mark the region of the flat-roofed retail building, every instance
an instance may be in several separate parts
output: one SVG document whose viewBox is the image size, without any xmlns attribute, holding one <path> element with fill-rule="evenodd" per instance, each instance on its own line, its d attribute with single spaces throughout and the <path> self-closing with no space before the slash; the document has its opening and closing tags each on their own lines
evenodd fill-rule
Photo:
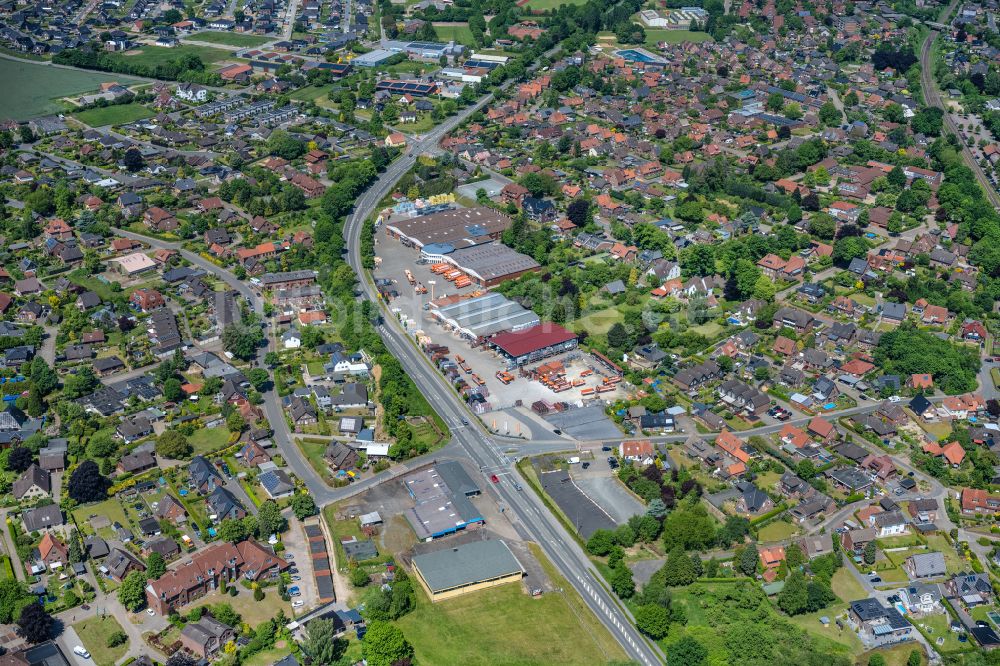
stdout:
<svg viewBox="0 0 1000 666">
<path fill-rule="evenodd" d="M 433 602 L 444 600 L 468 593 L 508 583 L 520 581 L 524 573 L 522 566 L 503 540 L 489 540 L 473 542 L 413 557 L 412 561 L 419 580 Z"/>
<path fill-rule="evenodd" d="M 443 260 L 461 270 L 480 286 L 488 288 L 518 277 L 527 272 L 537 272 L 541 265 L 531 257 L 516 251 L 500 243 L 490 243 L 456 250 L 443 256 Z"/>
<path fill-rule="evenodd" d="M 503 231 L 509 227 L 512 221 L 510 217 L 486 207 L 473 207 L 444 210 L 427 215 L 390 220 L 386 224 L 387 233 L 400 239 L 404 244 L 419 248 L 429 245 L 449 246 L 455 250 L 491 242 L 499 239 Z"/>
<path fill-rule="evenodd" d="M 479 489 L 460 465 L 449 461 L 411 473 L 404 478 L 403 483 L 415 503 L 414 507 L 403 513 L 420 541 L 429 541 L 484 522 L 482 515 L 469 498 L 479 493 Z"/>
</svg>

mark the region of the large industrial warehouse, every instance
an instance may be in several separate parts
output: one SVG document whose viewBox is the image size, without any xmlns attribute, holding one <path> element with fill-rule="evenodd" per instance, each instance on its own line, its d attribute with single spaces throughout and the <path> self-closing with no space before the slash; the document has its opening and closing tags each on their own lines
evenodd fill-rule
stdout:
<svg viewBox="0 0 1000 666">
<path fill-rule="evenodd" d="M 428 245 L 447 246 L 439 248 L 440 254 L 446 254 L 453 250 L 489 243 L 500 238 L 503 231 L 510 226 L 512 220 L 508 216 L 486 207 L 452 209 L 416 217 L 406 217 L 386 222 L 387 233 L 416 248 L 423 248 Z"/>
<path fill-rule="evenodd" d="M 500 243 L 491 243 L 456 250 L 442 257 L 443 261 L 451 264 L 464 272 L 479 286 L 488 288 L 518 277 L 524 273 L 538 271 L 541 265 L 532 258 L 514 250 Z"/>
<path fill-rule="evenodd" d="M 483 296 L 460 300 L 432 311 L 432 315 L 442 323 L 449 326 L 465 338 L 474 341 L 507 331 L 519 331 L 538 326 L 540 320 L 535 313 L 497 293 L 490 293 Z"/>
<path fill-rule="evenodd" d="M 429 553 L 414 556 L 412 560 L 418 579 L 433 602 L 507 583 L 520 581 L 524 572 L 519 562 L 503 540 L 486 540 L 473 542 Z"/>
<path fill-rule="evenodd" d="M 414 500 L 416 505 L 404 514 L 420 541 L 428 541 L 484 522 L 482 515 L 468 498 L 481 492 L 459 463 L 448 461 L 410 474 L 403 480 L 407 491 Z"/>
<path fill-rule="evenodd" d="M 513 367 L 537 361 L 576 348 L 577 344 L 576 334 L 552 322 L 547 322 L 526 330 L 501 333 L 490 339 L 489 344 L 502 355 L 506 357 Z"/>
</svg>

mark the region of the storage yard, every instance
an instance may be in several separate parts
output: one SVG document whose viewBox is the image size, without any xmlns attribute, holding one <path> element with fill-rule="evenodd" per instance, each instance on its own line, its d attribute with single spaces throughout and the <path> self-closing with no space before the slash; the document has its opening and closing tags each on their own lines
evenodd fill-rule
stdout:
<svg viewBox="0 0 1000 666">
<path fill-rule="evenodd" d="M 534 270 L 538 263 L 493 241 L 488 236 L 501 234 L 504 223 L 497 212 L 474 209 L 457 209 L 388 221 L 376 236 L 376 265 L 373 274 L 379 291 L 436 367 L 468 398 L 473 409 L 480 414 L 521 403 L 526 409 L 537 401 L 552 406 L 560 402 L 574 403 L 591 400 L 611 400 L 623 395 L 621 369 L 609 361 L 578 350 L 576 334 L 557 324 L 544 321 L 534 312 L 486 287 L 503 271 Z M 462 245 L 465 250 L 450 249 L 444 254 L 427 257 L 427 250 L 441 251 L 444 243 Z M 499 258 L 493 266 L 506 268 L 486 269 L 489 258 Z M 462 260 L 466 270 L 458 269 L 452 254 Z M 467 254 L 481 259 L 479 264 L 465 260 Z"/>
</svg>

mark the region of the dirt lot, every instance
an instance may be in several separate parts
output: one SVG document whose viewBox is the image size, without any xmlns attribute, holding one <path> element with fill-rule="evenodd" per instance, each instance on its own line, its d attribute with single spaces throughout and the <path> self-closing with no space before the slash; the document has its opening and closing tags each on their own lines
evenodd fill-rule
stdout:
<svg viewBox="0 0 1000 666">
<path fill-rule="evenodd" d="M 457 290 L 440 276 L 433 274 L 429 265 L 416 264 L 419 254 L 417 250 L 405 247 L 397 240 L 386 236 L 384 232 L 376 233 L 376 252 L 382 263 L 373 273 L 375 278 L 387 278 L 396 281 L 392 288 L 400 295 L 390 302 L 393 311 L 414 322 L 410 332 L 420 331 L 435 343 L 448 346 L 453 359 L 455 354 L 461 355 L 471 366 L 471 371 L 483 379 L 489 392 L 489 400 L 494 408 L 511 406 L 519 399 L 526 406 L 537 400 L 575 402 L 581 399 L 580 387 L 556 393 L 539 382 L 519 377 L 509 385 L 505 385 L 496 378 L 496 372 L 507 369 L 506 361 L 486 348 L 474 349 L 456 334 L 446 330 L 432 318 L 424 308 L 432 299 L 456 293 L 468 296 L 476 291 L 475 285 Z M 588 381 L 587 386 L 595 386 L 599 368 L 589 355 L 581 351 L 572 351 L 546 360 L 560 360 L 568 364 L 567 378 L 572 380 L 589 367 L 595 369 L 595 373 Z M 417 281 L 428 288 L 428 294 L 417 295 L 404 274 L 407 269 L 411 271 Z M 601 394 L 603 400 L 616 400 L 622 390 Z"/>
</svg>

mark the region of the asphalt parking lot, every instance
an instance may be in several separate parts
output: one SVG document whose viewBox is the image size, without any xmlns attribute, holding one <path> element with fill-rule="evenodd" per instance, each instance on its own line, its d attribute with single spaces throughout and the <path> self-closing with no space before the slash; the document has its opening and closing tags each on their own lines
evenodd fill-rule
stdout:
<svg viewBox="0 0 1000 666">
<path fill-rule="evenodd" d="M 295 599 L 304 601 L 301 611 L 312 608 L 316 605 L 318 598 L 316 591 L 316 583 L 313 575 L 312 560 L 309 551 L 309 547 L 302 523 L 294 518 L 291 522 L 290 528 L 284 536 L 283 541 L 285 548 L 284 554 L 289 554 L 293 556 L 294 565 L 298 570 L 298 574 L 293 574 L 301 579 L 290 583 L 289 587 L 296 586 L 300 588 L 300 596 L 292 598 L 294 603 Z"/>
<path fill-rule="evenodd" d="M 614 478 L 605 459 L 599 459 L 591 464 L 587 470 L 582 469 L 582 465 L 572 465 L 570 471 L 574 481 L 581 490 L 600 507 L 606 511 L 618 525 L 627 522 L 632 516 L 645 513 L 645 506 L 623 486 L 621 482 Z"/>
<path fill-rule="evenodd" d="M 407 329 L 412 333 L 420 332 L 437 344 L 449 347 L 451 359 L 460 354 L 468 363 L 472 372 L 484 380 L 489 393 L 488 400 L 495 409 L 513 406 L 517 400 L 527 407 L 537 400 L 575 402 L 583 398 L 580 387 L 556 393 L 539 382 L 517 377 L 511 384 L 505 385 L 495 376 L 498 371 L 507 370 L 507 361 L 484 346 L 473 349 L 469 343 L 434 320 L 424 308 L 435 298 L 455 294 L 471 296 L 477 289 L 474 285 L 463 289 L 456 289 L 440 276 L 430 272 L 430 264 L 418 265 L 419 251 L 405 246 L 399 241 L 387 236 L 381 228 L 376 234 L 376 253 L 382 262 L 373 272 L 375 279 L 386 278 L 396 281 L 391 288 L 400 294 L 390 302 L 390 308 L 404 319 L 412 322 Z M 574 350 L 545 360 L 559 360 L 567 362 L 567 379 L 576 379 L 580 373 L 595 364 L 586 353 Z M 428 294 L 417 294 L 406 278 L 405 270 L 410 270 L 416 280 L 428 289 Z M 620 390 L 600 395 L 606 399 L 614 399 L 620 395 Z M 596 372 L 589 382 L 592 387 L 595 383 Z"/>
<path fill-rule="evenodd" d="M 579 440 L 596 440 L 622 438 L 623 434 L 605 412 L 604 404 L 602 402 L 560 412 L 553 412 L 545 416 L 546 420 L 554 427 Z"/>
<path fill-rule="evenodd" d="M 598 529 L 615 529 L 617 525 L 610 515 L 585 494 L 574 483 L 567 471 L 557 470 L 549 472 L 537 472 L 545 492 L 552 498 L 584 539 L 588 539 Z"/>
</svg>

